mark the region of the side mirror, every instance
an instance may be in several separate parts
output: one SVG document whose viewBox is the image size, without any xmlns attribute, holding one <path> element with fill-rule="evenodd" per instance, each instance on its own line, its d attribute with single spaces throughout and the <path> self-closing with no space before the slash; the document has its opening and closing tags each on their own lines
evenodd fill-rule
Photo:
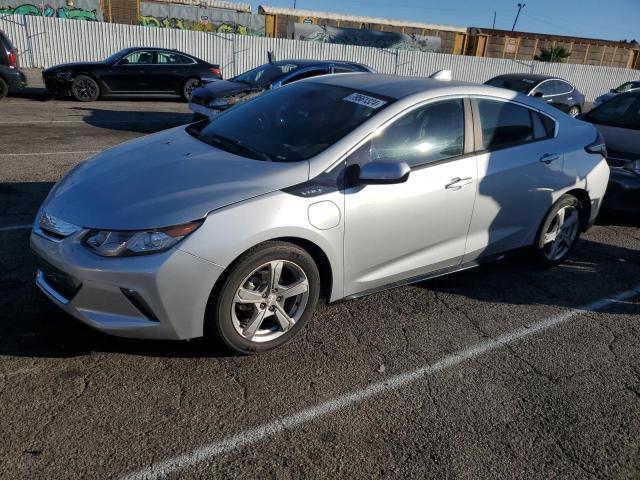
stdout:
<svg viewBox="0 0 640 480">
<path fill-rule="evenodd" d="M 538 91 L 539 92 L 535 92 L 534 97 L 540 98 L 544 97 L 544 94 L 542 92 Z"/>
<path fill-rule="evenodd" d="M 126 58 L 122 59 L 117 63 L 120 65 L 125 65 L 129 64 L 129 60 Z"/>
<path fill-rule="evenodd" d="M 370 162 L 361 167 L 357 178 L 359 184 L 365 185 L 372 184 L 394 184 L 406 182 L 409 176 L 411 170 L 406 162 Z"/>
</svg>

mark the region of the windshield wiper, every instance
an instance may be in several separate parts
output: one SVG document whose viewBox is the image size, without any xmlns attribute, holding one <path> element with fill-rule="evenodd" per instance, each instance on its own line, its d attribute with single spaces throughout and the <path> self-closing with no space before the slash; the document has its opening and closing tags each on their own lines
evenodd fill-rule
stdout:
<svg viewBox="0 0 640 480">
<path fill-rule="evenodd" d="M 272 161 L 272 158 L 268 155 L 251 147 L 244 145 L 241 141 L 229 138 L 215 134 L 211 136 L 203 134 L 199 134 L 207 139 L 214 144 L 221 146 L 225 149 L 234 149 L 243 152 L 251 157 L 267 161 Z"/>
</svg>

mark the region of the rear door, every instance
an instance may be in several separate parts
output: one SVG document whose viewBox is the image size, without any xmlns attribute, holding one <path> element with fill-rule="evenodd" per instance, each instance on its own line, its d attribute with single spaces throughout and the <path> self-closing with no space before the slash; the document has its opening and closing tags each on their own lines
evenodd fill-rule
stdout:
<svg viewBox="0 0 640 480">
<path fill-rule="evenodd" d="M 476 192 L 476 159 L 472 152 L 471 127 L 466 128 L 465 122 L 470 119 L 470 109 L 462 98 L 434 101 L 407 112 L 380 131 L 375 133 L 347 159 L 347 169 L 352 170 L 369 162 L 407 162 L 412 169 L 405 183 L 386 185 L 347 185 L 345 196 L 344 270 L 346 295 L 352 295 L 423 275 L 433 271 L 459 265 L 462 259 Z"/>
<path fill-rule="evenodd" d="M 154 91 L 169 93 L 181 93 L 184 82 L 190 74 L 193 74 L 193 68 L 197 64 L 193 59 L 185 55 L 179 54 L 174 52 L 158 50 L 156 53 L 156 64 L 151 67 L 151 81 Z"/>
<path fill-rule="evenodd" d="M 524 246 L 532 243 L 543 218 L 555 200 L 555 192 L 569 184 L 575 183 L 575 179 L 564 174 L 562 146 L 556 136 L 556 122 L 551 117 L 518 103 L 492 98 L 473 98 L 476 133 L 476 145 L 478 165 L 477 197 L 471 222 L 464 261 L 473 261 L 477 259 Z"/>
</svg>

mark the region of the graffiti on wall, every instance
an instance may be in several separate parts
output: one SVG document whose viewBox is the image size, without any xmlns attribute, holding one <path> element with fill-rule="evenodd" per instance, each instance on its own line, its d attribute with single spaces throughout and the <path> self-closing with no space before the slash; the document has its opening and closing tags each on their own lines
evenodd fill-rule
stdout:
<svg viewBox="0 0 640 480">
<path fill-rule="evenodd" d="M 172 4 L 162 4 L 146 2 L 140 2 L 140 24 L 147 27 L 162 28 L 171 28 L 185 30 L 222 33 L 233 33 L 243 35 L 264 36 L 264 20 L 262 16 L 258 15 L 214 8 Z"/>
<path fill-rule="evenodd" d="M 289 37 L 298 40 L 310 41 L 322 43 L 334 43 L 392 49 L 431 52 L 438 52 L 441 47 L 441 39 L 436 36 L 425 36 L 401 33 L 338 27 L 305 23 L 292 23 L 289 28 Z"/>
<path fill-rule="evenodd" d="M 102 21 L 102 16 L 98 1 L 87 0 L 74 2 L 74 6 L 67 6 L 65 1 L 50 0 L 46 3 L 32 4 L 34 3 L 8 4 L 4 4 L 3 0 L 0 0 L 0 15 L 27 15 L 34 16 L 53 17 L 77 20 L 94 21 Z"/>
</svg>

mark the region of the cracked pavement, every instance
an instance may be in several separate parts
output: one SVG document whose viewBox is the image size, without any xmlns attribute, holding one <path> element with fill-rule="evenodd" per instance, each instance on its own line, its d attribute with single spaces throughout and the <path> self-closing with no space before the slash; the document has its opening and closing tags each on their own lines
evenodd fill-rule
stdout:
<svg viewBox="0 0 640 480">
<path fill-rule="evenodd" d="M 552 270 L 536 270 L 523 257 L 339 304 L 322 307 L 296 341 L 275 352 L 257 357 L 237 357 L 202 339 L 185 342 L 159 342 L 118 339 L 92 331 L 56 309 L 34 286 L 35 259 L 28 248 L 28 230 L 0 231 L 0 479 L 113 478 L 368 385 L 430 363 L 482 341 L 638 285 L 640 258 L 639 222 L 608 215 L 585 235 L 567 263 Z M 167 478 L 369 478 L 640 479 L 640 297 L 613 304 L 598 312 L 584 312 L 568 323 L 466 361 L 411 384 L 173 474 Z M 67 169 L 88 155 L 80 153 L 10 156 L 6 153 L 63 152 L 97 150 L 189 119 L 185 103 L 105 101 L 87 105 L 68 101 L 24 98 L 0 101 L 0 116 L 16 123 L 0 127 L 0 227 L 28 223 L 51 186 Z M 31 121 L 72 119 L 74 123 L 30 123 Z M 124 117 L 132 123 L 107 123 Z"/>
</svg>

